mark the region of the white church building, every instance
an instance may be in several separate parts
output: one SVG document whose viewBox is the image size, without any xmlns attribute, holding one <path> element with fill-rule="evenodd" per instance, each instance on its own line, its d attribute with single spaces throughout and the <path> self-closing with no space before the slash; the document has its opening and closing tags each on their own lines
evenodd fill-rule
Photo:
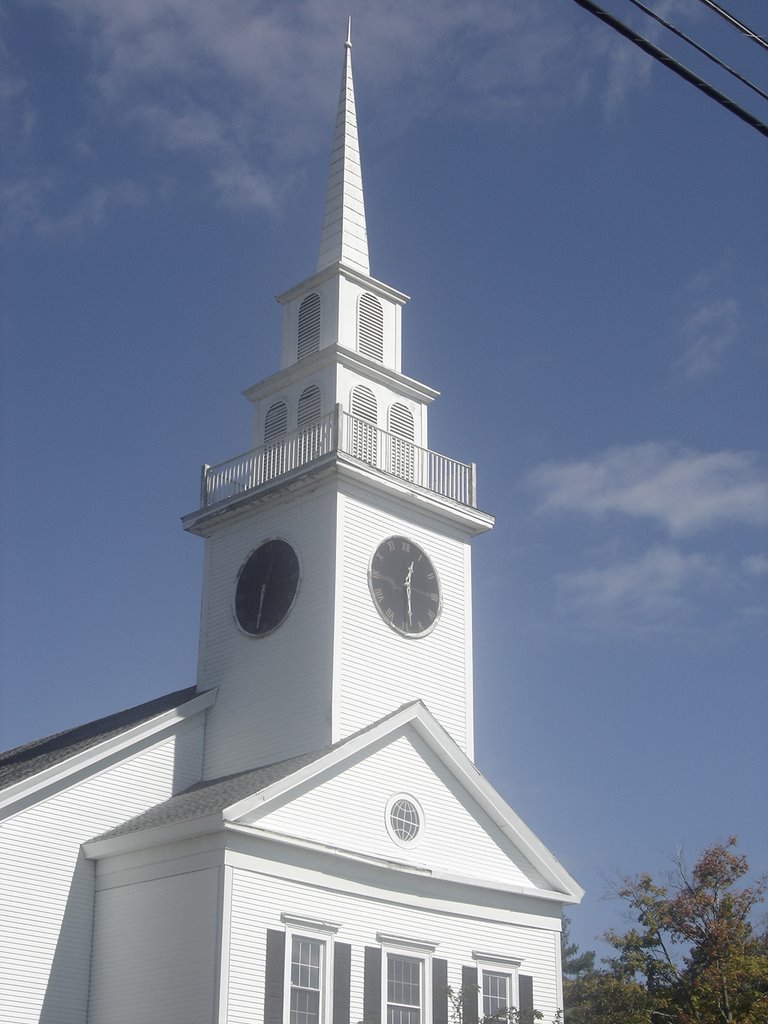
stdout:
<svg viewBox="0 0 768 1024">
<path fill-rule="evenodd" d="M 581 900 L 582 890 L 474 766 L 470 541 L 494 523 L 476 504 L 475 468 L 439 454 L 429 447 L 428 411 L 438 392 L 401 371 L 401 319 L 407 296 L 371 276 L 348 39 L 316 273 L 278 297 L 284 311 L 281 370 L 244 392 L 253 407 L 252 450 L 221 465 L 204 467 L 199 508 L 183 518 L 183 528 L 205 539 L 197 685 L 0 754 L 0 1023 L 21 1024 L 460 1024 L 448 990 L 464 992 L 463 1024 L 514 1007 L 552 1024 L 561 1006 L 560 930 L 563 907 Z"/>
</svg>

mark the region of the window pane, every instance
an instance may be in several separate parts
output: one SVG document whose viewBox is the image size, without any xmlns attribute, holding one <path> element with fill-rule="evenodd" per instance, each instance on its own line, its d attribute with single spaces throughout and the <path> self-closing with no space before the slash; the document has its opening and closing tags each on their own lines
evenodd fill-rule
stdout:
<svg viewBox="0 0 768 1024">
<path fill-rule="evenodd" d="M 290 1024 L 320 1024 L 320 998 L 322 943 L 318 940 L 294 937 L 292 941 L 290 1008 Z"/>
<path fill-rule="evenodd" d="M 509 1006 L 509 975 L 502 973 L 483 971 L 483 1016 L 491 1016 L 504 1012 Z"/>
<path fill-rule="evenodd" d="M 417 958 L 387 956 L 387 1024 L 420 1024 L 421 1016 L 421 991 L 422 961 Z"/>
</svg>

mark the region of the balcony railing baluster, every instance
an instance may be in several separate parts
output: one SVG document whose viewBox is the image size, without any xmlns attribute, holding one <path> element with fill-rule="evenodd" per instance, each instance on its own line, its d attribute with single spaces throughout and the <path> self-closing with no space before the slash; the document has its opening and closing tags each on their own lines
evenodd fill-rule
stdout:
<svg viewBox="0 0 768 1024">
<path fill-rule="evenodd" d="M 201 505 L 205 508 L 247 492 L 334 451 L 343 452 L 384 472 L 466 505 L 476 507 L 475 466 L 461 463 L 419 446 L 407 439 L 378 428 L 375 424 L 343 412 L 338 405 L 331 414 L 269 445 L 245 453 L 217 466 L 203 466 L 201 485 Z"/>
</svg>

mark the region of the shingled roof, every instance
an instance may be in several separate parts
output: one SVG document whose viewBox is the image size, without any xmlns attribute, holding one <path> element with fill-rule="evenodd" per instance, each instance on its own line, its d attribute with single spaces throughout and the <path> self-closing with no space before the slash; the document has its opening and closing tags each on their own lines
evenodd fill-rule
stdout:
<svg viewBox="0 0 768 1024">
<path fill-rule="evenodd" d="M 329 746 L 264 766 L 227 776 L 195 783 L 187 789 L 101 835 L 95 837 L 92 841 L 110 839 L 220 812 L 235 803 L 259 792 L 330 753 L 349 746 L 355 741 L 410 707 L 423 706 L 422 702 L 417 700 L 405 704 L 376 722 L 370 724 Z"/>
<path fill-rule="evenodd" d="M 96 720 L 22 745 L 0 754 L 0 789 L 17 783 L 57 764 L 164 712 L 183 705 L 197 696 L 197 689 L 193 686 L 164 695 L 145 703 Z"/>
<path fill-rule="evenodd" d="M 221 811 L 228 806 L 263 789 L 318 759 L 332 748 L 328 747 L 321 750 L 298 756 L 269 765 L 220 778 L 199 782 L 180 793 L 95 838 L 100 840 L 130 834 Z"/>
</svg>

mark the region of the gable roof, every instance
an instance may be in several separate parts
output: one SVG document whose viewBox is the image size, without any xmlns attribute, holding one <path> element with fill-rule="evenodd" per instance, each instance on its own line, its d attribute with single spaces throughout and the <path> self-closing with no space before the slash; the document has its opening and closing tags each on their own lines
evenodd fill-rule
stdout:
<svg viewBox="0 0 768 1024">
<path fill-rule="evenodd" d="M 0 791 L 59 764 L 164 712 L 178 707 L 197 697 L 196 687 L 192 686 L 165 695 L 142 704 L 19 746 L 0 754 Z"/>
<path fill-rule="evenodd" d="M 258 818 L 271 801 L 286 799 L 327 772 L 342 768 L 343 764 L 355 756 L 364 756 L 382 742 L 387 742 L 404 728 L 412 728 L 429 747 L 459 784 L 535 869 L 549 888 L 527 894 L 569 902 L 579 902 L 584 891 L 494 789 L 420 700 L 405 705 L 376 722 L 330 747 L 235 775 L 199 783 L 85 844 L 86 856 L 97 857 L 135 847 L 139 833 L 154 830 L 154 837 L 142 839 L 142 844 L 171 841 L 181 835 L 173 826 L 185 823 L 184 834 L 201 833 L 224 828 L 258 830 Z"/>
</svg>

